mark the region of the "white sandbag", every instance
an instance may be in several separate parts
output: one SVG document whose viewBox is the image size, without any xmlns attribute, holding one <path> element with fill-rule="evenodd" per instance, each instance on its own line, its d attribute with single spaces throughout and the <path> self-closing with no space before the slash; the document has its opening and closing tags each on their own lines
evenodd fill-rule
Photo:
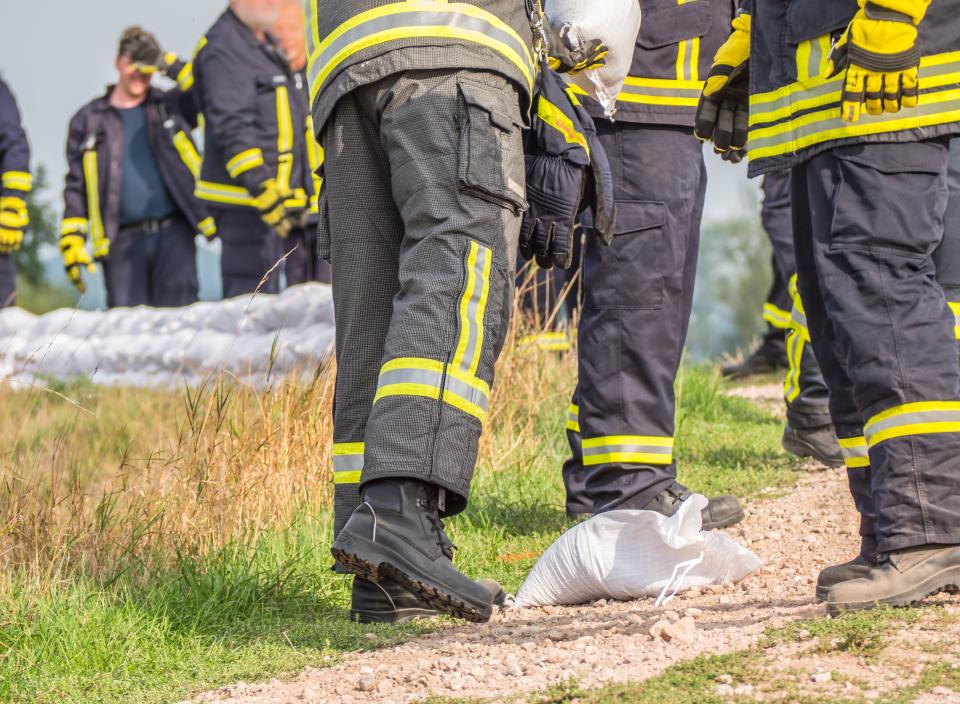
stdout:
<svg viewBox="0 0 960 704">
<path fill-rule="evenodd" d="M 566 532 L 543 555 L 531 571 L 517 595 L 515 605 L 521 607 L 582 604 L 601 599 L 628 600 L 643 597 L 668 598 L 689 588 L 724 582 L 738 582 L 761 567 L 757 556 L 723 533 L 701 531 L 701 510 L 707 506 L 707 498 L 695 494 L 684 502 L 674 516 L 667 517 L 653 511 L 617 510 L 598 515 Z"/>
<path fill-rule="evenodd" d="M 599 39 L 609 50 L 604 67 L 571 76 L 570 80 L 600 102 L 607 116 L 612 117 L 616 110 L 616 99 L 622 88 L 631 66 L 641 23 L 640 0 L 545 0 L 544 11 L 553 28 L 563 37 L 567 37 L 572 48 L 577 49 Z"/>
</svg>

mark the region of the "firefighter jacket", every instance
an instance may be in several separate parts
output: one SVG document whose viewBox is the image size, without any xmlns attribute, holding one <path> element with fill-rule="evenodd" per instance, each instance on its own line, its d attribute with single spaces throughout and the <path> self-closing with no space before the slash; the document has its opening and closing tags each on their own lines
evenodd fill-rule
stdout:
<svg viewBox="0 0 960 704">
<path fill-rule="evenodd" d="M 844 77 L 842 72 L 830 78 L 828 64 L 831 46 L 858 11 L 858 0 L 805 0 L 786 3 L 781 0 L 743 0 L 742 9 L 752 15 L 749 135 L 750 176 L 792 167 L 831 147 L 856 142 L 909 142 L 960 133 L 960 0 L 934 0 L 918 28 L 918 42 L 922 55 L 919 74 L 919 106 L 877 116 L 864 113 L 856 124 L 841 121 L 840 101 Z"/>
<path fill-rule="evenodd" d="M 21 123 L 21 116 L 15 98 L 6 84 L 0 79 L 0 197 L 25 199 L 32 187 L 32 177 L 30 173 L 30 147 Z"/>
<path fill-rule="evenodd" d="M 262 44 L 229 8 L 218 19 L 200 42 L 193 63 L 193 92 L 204 127 L 204 152 L 200 179 L 197 184 L 197 196 L 217 207 L 255 207 L 255 198 L 263 182 L 274 177 L 282 191 L 291 190 L 293 197 L 285 200 L 288 207 L 309 207 L 313 186 L 305 135 L 307 107 L 297 88 L 296 78 L 281 50 L 269 35 Z"/>
<path fill-rule="evenodd" d="M 122 118 L 109 103 L 112 86 L 106 94 L 95 99 L 80 109 L 71 119 L 67 139 L 66 155 L 68 171 L 65 179 L 62 235 L 89 235 L 95 256 L 106 255 L 110 241 L 117 235 L 119 229 L 124 139 Z M 190 135 L 191 127 L 182 110 L 185 96 L 177 90 L 167 92 L 151 88 L 143 104 L 147 136 L 170 198 L 184 218 L 195 227 L 198 233 L 209 236 L 217 231 L 207 207 L 194 196 L 195 179 L 199 172 L 200 158 Z"/>
<path fill-rule="evenodd" d="M 358 87 L 374 82 L 394 73 L 412 70 L 472 69 L 496 72 L 516 82 L 523 98 L 524 114 L 528 110 L 537 70 L 527 5 L 523 0 L 469 0 L 462 2 L 439 0 L 412 2 L 389 0 L 309 0 L 307 39 L 311 101 L 315 129 L 321 131 L 338 99 Z"/>
<path fill-rule="evenodd" d="M 642 0 L 643 15 L 630 72 L 618 97 L 616 121 L 693 127 L 695 114 L 701 92 L 715 53 L 730 34 L 730 25 L 738 5 L 737 0 Z M 604 118 L 603 109 L 592 99 L 587 106 L 593 118 Z"/>
</svg>

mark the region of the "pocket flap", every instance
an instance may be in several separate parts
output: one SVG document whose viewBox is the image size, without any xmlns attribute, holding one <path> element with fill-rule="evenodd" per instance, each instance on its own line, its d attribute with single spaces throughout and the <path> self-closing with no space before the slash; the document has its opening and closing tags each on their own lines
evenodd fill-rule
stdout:
<svg viewBox="0 0 960 704">
<path fill-rule="evenodd" d="M 858 0 L 831 0 L 827 2 L 813 3 L 794 0 L 787 11 L 787 43 L 798 45 L 804 41 L 814 39 L 823 35 L 845 28 L 858 10 Z"/>
<path fill-rule="evenodd" d="M 642 48 L 653 49 L 674 44 L 686 39 L 703 36 L 709 32 L 714 20 L 714 12 L 710 2 L 706 0 L 697 1 L 671 7 L 653 8 L 643 12 L 641 27 L 637 42 Z"/>
<path fill-rule="evenodd" d="M 665 223 L 666 213 L 665 203 L 653 201 L 621 201 L 616 201 L 615 236 L 625 235 L 651 229 L 663 227 Z"/>
<path fill-rule="evenodd" d="M 459 85 L 465 101 L 468 105 L 479 108 L 488 113 L 492 124 L 505 132 L 512 132 L 514 128 L 523 126 L 519 115 L 519 106 L 515 105 L 512 111 L 505 98 L 495 90 L 487 86 L 469 82 L 461 79 Z"/>
</svg>

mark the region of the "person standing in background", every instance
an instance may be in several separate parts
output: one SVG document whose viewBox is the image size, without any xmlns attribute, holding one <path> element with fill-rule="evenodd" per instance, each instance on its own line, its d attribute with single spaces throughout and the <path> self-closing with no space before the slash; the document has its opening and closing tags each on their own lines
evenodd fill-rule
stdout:
<svg viewBox="0 0 960 704">
<path fill-rule="evenodd" d="M 20 248 L 29 220 L 26 199 L 32 188 L 32 178 L 30 170 L 30 146 L 23 128 L 21 116 L 16 100 L 6 83 L 0 80 L 0 308 L 16 305 L 16 273 L 12 255 Z"/>
</svg>

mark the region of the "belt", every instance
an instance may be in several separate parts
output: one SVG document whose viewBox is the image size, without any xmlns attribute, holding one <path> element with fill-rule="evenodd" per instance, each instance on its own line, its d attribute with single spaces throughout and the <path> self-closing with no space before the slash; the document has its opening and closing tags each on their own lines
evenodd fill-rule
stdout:
<svg viewBox="0 0 960 704">
<path fill-rule="evenodd" d="M 181 217 L 178 215 L 174 215 L 163 218 L 157 219 L 148 219 L 135 223 L 121 226 L 118 230 L 120 235 L 145 233 L 143 234 L 154 234 L 172 224 Z"/>
</svg>

